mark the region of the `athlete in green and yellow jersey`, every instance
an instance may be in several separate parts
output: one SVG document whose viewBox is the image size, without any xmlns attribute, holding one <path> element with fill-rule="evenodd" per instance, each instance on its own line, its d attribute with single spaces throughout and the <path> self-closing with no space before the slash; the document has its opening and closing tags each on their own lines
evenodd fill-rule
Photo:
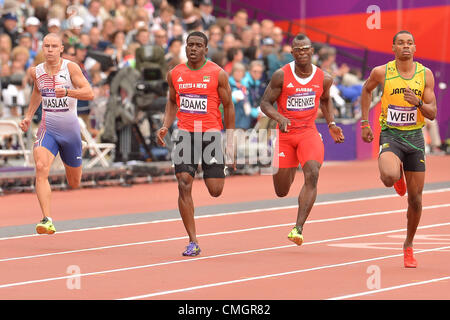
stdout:
<svg viewBox="0 0 450 320">
<path fill-rule="evenodd" d="M 381 112 L 379 120 L 381 125 L 380 148 L 378 163 L 381 181 L 388 187 L 394 187 L 398 194 L 403 195 L 408 191 L 407 234 L 403 246 L 405 267 L 417 267 L 417 262 L 413 254 L 413 240 L 420 220 L 422 209 L 422 194 L 425 178 L 425 153 L 424 140 L 421 128 L 425 125 L 425 118 L 432 120 L 436 117 L 437 110 L 434 89 L 434 77 L 432 71 L 412 59 L 416 49 L 413 35 L 407 31 L 400 31 L 394 36 L 392 49 L 395 55 L 395 60 L 374 68 L 363 87 L 361 98 L 362 117 L 361 124 L 363 141 L 370 143 L 373 139 L 373 135 L 368 119 L 372 91 L 379 85 L 383 85 L 383 92 L 381 100 Z"/>
</svg>

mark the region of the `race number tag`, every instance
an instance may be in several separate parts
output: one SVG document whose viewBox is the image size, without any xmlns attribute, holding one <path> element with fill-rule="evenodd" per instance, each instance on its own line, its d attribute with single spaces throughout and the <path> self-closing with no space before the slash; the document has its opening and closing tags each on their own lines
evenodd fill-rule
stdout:
<svg viewBox="0 0 450 320">
<path fill-rule="evenodd" d="M 417 107 L 408 107 L 389 105 L 387 112 L 387 125 L 399 127 L 415 125 L 417 122 Z"/>
<path fill-rule="evenodd" d="M 315 106 L 315 96 L 316 98 L 315 92 L 303 92 L 301 93 L 297 93 L 293 95 L 287 97 L 286 107 L 288 111 L 303 111 L 313 109 Z"/>
<path fill-rule="evenodd" d="M 43 110 L 51 112 L 64 112 L 69 110 L 68 100 L 67 97 L 59 98 L 55 98 L 43 97 L 42 100 L 42 106 Z"/>
<path fill-rule="evenodd" d="M 206 114 L 207 112 L 207 95 L 187 94 L 180 94 L 180 111 L 183 112 L 187 113 Z"/>
</svg>

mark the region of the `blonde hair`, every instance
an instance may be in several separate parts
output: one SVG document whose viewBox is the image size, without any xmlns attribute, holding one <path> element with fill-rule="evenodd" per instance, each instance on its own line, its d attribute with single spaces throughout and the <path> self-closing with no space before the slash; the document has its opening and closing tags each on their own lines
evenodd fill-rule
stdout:
<svg viewBox="0 0 450 320">
<path fill-rule="evenodd" d="M 16 46 L 12 51 L 11 56 L 12 60 L 14 60 L 16 59 L 18 55 L 23 54 L 27 56 L 27 59 L 25 60 L 28 60 L 30 56 L 29 50 L 25 47 L 21 46 Z"/>
</svg>

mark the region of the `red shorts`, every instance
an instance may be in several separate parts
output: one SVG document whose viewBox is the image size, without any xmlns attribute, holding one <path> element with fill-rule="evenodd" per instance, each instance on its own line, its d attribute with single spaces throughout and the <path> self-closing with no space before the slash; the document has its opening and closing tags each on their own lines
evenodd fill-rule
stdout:
<svg viewBox="0 0 450 320">
<path fill-rule="evenodd" d="M 324 147 L 321 135 L 316 128 L 303 128 L 300 132 L 284 133 L 278 131 L 277 139 L 275 145 L 275 149 L 273 162 L 273 166 L 279 168 L 287 168 L 298 167 L 299 163 L 302 167 L 308 160 L 314 160 L 322 164 L 324 159 Z"/>
</svg>

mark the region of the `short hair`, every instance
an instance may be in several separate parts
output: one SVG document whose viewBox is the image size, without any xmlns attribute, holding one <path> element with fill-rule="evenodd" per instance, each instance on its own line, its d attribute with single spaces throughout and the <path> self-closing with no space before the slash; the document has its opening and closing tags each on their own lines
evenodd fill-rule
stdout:
<svg viewBox="0 0 450 320">
<path fill-rule="evenodd" d="M 205 43 L 205 47 L 207 47 L 208 43 L 208 39 L 206 35 L 203 32 L 199 31 L 195 31 L 191 32 L 188 36 L 186 40 L 186 44 L 188 42 L 190 37 L 195 36 L 203 38 L 203 39 Z"/>
<path fill-rule="evenodd" d="M 307 40 L 311 42 L 311 41 L 305 34 L 301 33 L 298 34 L 294 37 L 293 42 L 296 41 L 300 41 Z"/>
<path fill-rule="evenodd" d="M 402 30 L 398 32 L 394 35 L 393 40 L 393 44 L 395 44 L 396 40 L 398 36 L 398 35 L 403 34 L 407 34 L 411 35 L 412 39 L 413 37 L 413 42 L 415 42 L 414 37 L 411 32 L 410 32 L 406 30 Z"/>
</svg>

